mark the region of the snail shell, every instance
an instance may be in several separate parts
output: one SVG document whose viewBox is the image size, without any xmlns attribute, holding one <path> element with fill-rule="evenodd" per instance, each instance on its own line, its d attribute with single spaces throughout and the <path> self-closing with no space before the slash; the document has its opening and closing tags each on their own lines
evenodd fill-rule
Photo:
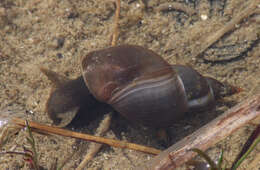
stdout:
<svg viewBox="0 0 260 170">
<path fill-rule="evenodd" d="M 44 69 L 40 70 L 57 86 L 52 91 L 46 105 L 46 109 L 50 118 L 51 118 L 56 126 L 64 127 L 69 124 L 76 115 L 80 108 L 85 108 L 87 116 L 91 108 L 108 107 L 109 111 L 113 108 L 122 115 L 133 122 L 138 122 L 148 126 L 157 127 L 166 127 L 171 126 L 183 117 L 184 117 L 186 112 L 199 111 L 214 107 L 216 99 L 239 92 L 238 88 L 220 82 L 212 78 L 203 76 L 190 67 L 179 65 L 171 65 L 158 55 L 152 51 L 139 46 L 127 45 L 118 46 L 91 52 L 82 59 L 82 75 L 76 79 L 72 80 L 61 80 L 57 74 L 51 71 Z"/>
<path fill-rule="evenodd" d="M 186 112 L 194 110 L 200 110 L 212 106 L 219 92 L 222 87 L 222 83 L 217 83 L 216 86 L 212 86 L 216 80 L 201 76 L 198 72 L 187 66 L 170 65 L 161 57 L 152 51 L 138 46 L 126 45 L 122 45 L 92 52 L 82 58 L 82 73 L 86 84 L 93 96 L 100 101 L 110 104 L 114 109 L 131 121 L 138 122 L 148 126 L 159 127 L 165 127 L 170 126 L 184 116 Z"/>
</svg>

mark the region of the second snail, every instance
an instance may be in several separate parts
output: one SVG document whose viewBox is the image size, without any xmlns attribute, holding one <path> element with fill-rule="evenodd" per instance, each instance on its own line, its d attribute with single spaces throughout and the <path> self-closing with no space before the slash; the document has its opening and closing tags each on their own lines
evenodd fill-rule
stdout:
<svg viewBox="0 0 260 170">
<path fill-rule="evenodd" d="M 56 88 L 52 91 L 46 105 L 46 109 L 49 116 L 53 121 L 54 125 L 63 127 L 69 124 L 73 119 L 81 107 L 99 107 L 107 105 L 129 120 L 140 123 L 146 126 L 163 128 L 173 126 L 178 120 L 183 119 L 187 112 L 197 112 L 212 108 L 215 106 L 217 99 L 237 93 L 239 89 L 228 84 L 220 82 L 212 78 L 203 76 L 195 70 L 188 66 L 178 65 L 171 65 L 165 61 L 162 57 L 150 50 L 139 46 L 129 45 L 120 45 L 122 46 L 111 47 L 91 52 L 82 58 L 81 63 L 82 76 L 76 79 L 63 81 L 54 72 L 44 69 L 41 70 L 56 84 Z"/>
</svg>

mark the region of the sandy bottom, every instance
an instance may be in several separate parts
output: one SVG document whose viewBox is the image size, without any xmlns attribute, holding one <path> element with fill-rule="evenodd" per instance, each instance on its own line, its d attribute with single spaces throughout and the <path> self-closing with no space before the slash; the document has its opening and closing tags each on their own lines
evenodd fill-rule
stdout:
<svg viewBox="0 0 260 170">
<path fill-rule="evenodd" d="M 61 1 L 49 0 L 0 0 L 0 110 L 10 110 L 12 116 L 22 115 L 22 118 L 48 124 L 52 124 L 45 111 L 45 104 L 51 89 L 51 82 L 39 71 L 39 67 L 43 66 L 71 78 L 77 78 L 80 74 L 80 58 L 95 49 L 100 49 L 110 46 L 110 36 L 113 30 L 113 18 L 115 10 L 115 5 L 112 1 L 94 0 L 65 0 Z M 199 59 L 191 56 L 201 49 L 205 39 L 221 28 L 238 13 L 247 6 L 250 1 L 238 0 L 227 0 L 213 1 L 199 0 L 177 1 L 196 12 L 193 16 L 192 13 L 174 10 L 159 12 L 151 9 L 169 2 L 165 0 L 152 0 L 148 1 L 149 10 L 143 10 L 143 5 L 141 1 L 134 1 L 122 0 L 121 5 L 120 32 L 118 44 L 134 44 L 146 47 L 161 55 L 171 64 L 188 64 L 203 74 L 240 87 L 244 89 L 240 94 L 227 98 L 217 106 L 216 110 L 196 115 L 195 118 L 184 120 L 170 128 L 171 138 L 171 143 L 175 142 L 194 131 L 194 130 L 241 101 L 255 94 L 260 92 L 260 51 L 259 38 L 260 34 L 259 14 L 251 16 L 238 25 L 234 31 L 228 33 L 207 50 Z M 53 135 L 45 135 L 34 133 L 39 157 L 39 164 L 49 170 L 56 159 L 59 165 L 66 160 L 64 169 L 75 169 L 88 151 L 89 142 Z M 94 159 L 88 163 L 86 169 L 96 170 L 103 169 L 134 169 L 154 156 L 130 150 L 126 150 L 104 146 Z M 104 137 L 123 140 L 162 149 L 166 147 L 157 139 L 155 130 L 130 123 L 119 117 L 113 120 L 111 129 Z M 224 152 L 225 162 L 230 165 L 255 126 L 247 125 L 232 135 L 207 151 L 213 158 L 217 158 L 222 148 Z M 16 132 L 10 131 L 5 145 L 1 146 L 1 151 L 23 151 L 22 146 L 30 147 L 26 139 L 27 133 L 23 130 Z M 29 169 L 28 164 L 24 161 L 24 157 L 20 155 L 0 155 L 0 169 Z M 260 166 L 260 144 L 242 165 L 240 169 L 258 170 Z M 75 131 L 94 134 L 102 116 L 94 121 L 84 126 L 71 129 Z"/>
</svg>

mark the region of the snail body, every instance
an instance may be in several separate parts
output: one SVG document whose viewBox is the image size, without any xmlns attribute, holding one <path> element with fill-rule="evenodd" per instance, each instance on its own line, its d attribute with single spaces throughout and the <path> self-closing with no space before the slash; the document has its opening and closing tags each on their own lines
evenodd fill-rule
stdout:
<svg viewBox="0 0 260 170">
<path fill-rule="evenodd" d="M 46 111 L 49 117 L 53 122 L 54 125 L 61 127 L 67 126 L 75 117 L 77 113 L 81 110 L 88 112 L 93 108 L 98 107 L 108 107 L 104 103 L 98 102 L 91 94 L 86 86 L 82 76 L 72 80 L 66 78 L 50 70 L 44 68 L 40 68 L 43 73 L 53 82 L 54 86 L 51 91 L 51 92 L 46 104 Z"/>
<path fill-rule="evenodd" d="M 226 95 L 230 95 L 236 92 L 234 87 L 222 83 L 212 78 L 202 76 L 195 70 L 188 66 L 176 65 L 171 65 L 165 61 L 162 57 L 152 51 L 139 46 L 129 45 L 122 45 L 91 52 L 82 58 L 81 64 L 82 72 L 82 78 L 77 79 L 79 85 L 86 84 L 85 88 L 89 93 L 82 93 L 78 95 L 86 94 L 89 98 L 85 102 L 89 102 L 98 107 L 104 104 L 108 104 L 119 113 L 129 120 L 134 122 L 138 122 L 147 126 L 158 127 L 167 127 L 171 126 L 183 117 L 184 117 L 186 112 L 201 110 L 213 107 L 217 99 Z M 47 110 L 50 118 L 59 117 L 64 113 Z M 47 108 L 51 107 L 53 95 L 59 88 L 51 94 L 47 104 Z M 62 95 L 67 97 L 70 96 L 71 101 L 74 97 L 72 95 Z M 56 104 L 55 107 L 64 107 Z M 84 102 L 78 102 L 80 106 Z M 72 105 L 65 102 L 64 105 Z M 67 93 L 66 91 L 58 93 Z M 75 116 L 75 111 L 72 116 Z M 65 111 L 66 115 L 69 113 Z"/>
</svg>

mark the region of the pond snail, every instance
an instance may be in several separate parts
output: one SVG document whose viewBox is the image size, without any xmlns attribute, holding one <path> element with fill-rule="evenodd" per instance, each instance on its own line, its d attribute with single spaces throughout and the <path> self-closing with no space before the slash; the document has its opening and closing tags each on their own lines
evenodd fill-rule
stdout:
<svg viewBox="0 0 260 170">
<path fill-rule="evenodd" d="M 49 116 L 57 126 L 65 126 L 72 121 L 80 107 L 101 107 L 108 104 L 115 110 L 129 120 L 140 123 L 147 126 L 158 127 L 169 127 L 185 116 L 185 112 L 201 111 L 214 106 L 216 99 L 239 92 L 239 88 L 234 87 L 220 82 L 210 77 L 204 77 L 195 70 L 188 66 L 176 65 L 169 65 L 163 58 L 152 51 L 139 46 L 129 45 L 121 45 L 91 52 L 82 58 L 81 64 L 82 76 L 74 80 L 60 80 L 53 72 L 45 69 L 41 69 L 47 76 L 58 84 L 56 89 L 53 90 L 47 102 L 46 108 Z"/>
</svg>

